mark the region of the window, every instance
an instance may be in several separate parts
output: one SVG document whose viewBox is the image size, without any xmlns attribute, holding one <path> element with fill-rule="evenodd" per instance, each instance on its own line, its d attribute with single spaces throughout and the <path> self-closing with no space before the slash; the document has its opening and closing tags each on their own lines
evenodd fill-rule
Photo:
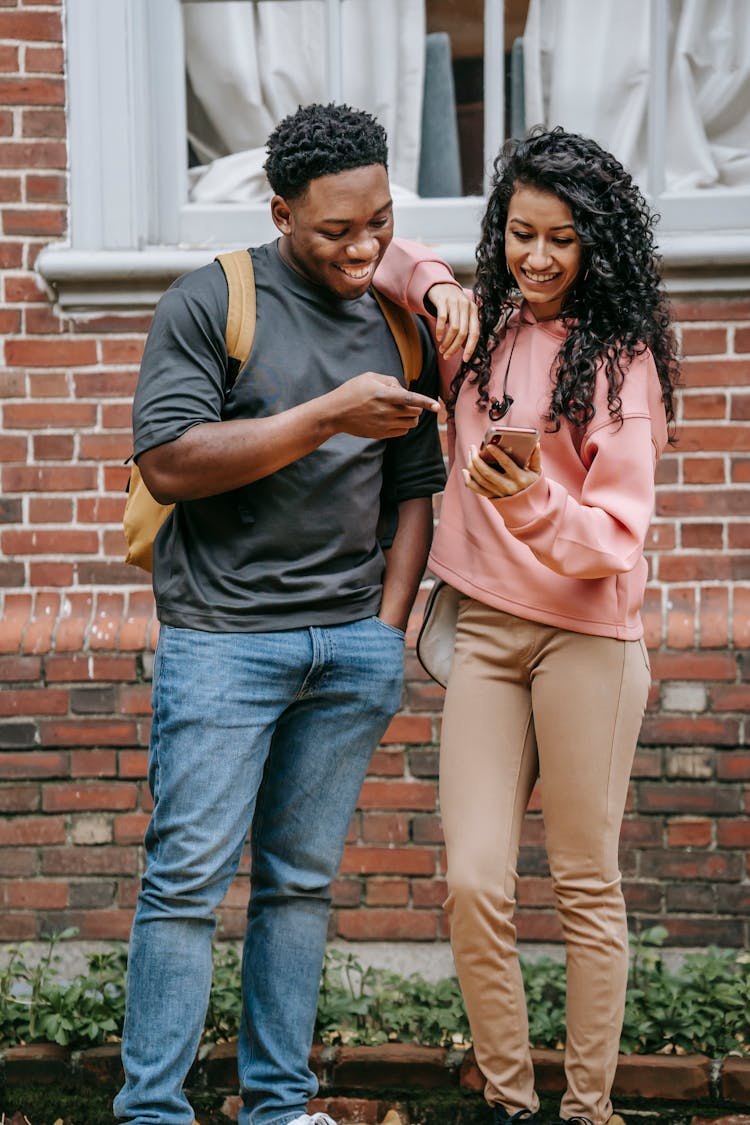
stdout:
<svg viewBox="0 0 750 1125">
<path fill-rule="evenodd" d="M 728 24 L 710 19 L 706 0 L 559 0 L 416 0 L 414 8 L 422 22 L 417 57 L 437 47 L 437 84 L 430 99 L 451 94 L 452 153 L 447 168 L 438 144 L 431 151 L 444 161 L 434 170 L 413 161 L 414 180 L 396 198 L 397 232 L 430 243 L 458 269 L 469 272 L 473 265 L 487 171 L 504 137 L 543 117 L 576 129 L 580 115 L 609 101 L 618 109 L 612 64 L 625 40 L 617 21 L 628 20 L 628 44 L 640 51 L 638 74 L 626 76 L 641 98 L 641 116 L 632 153 L 642 162 L 638 174 L 661 215 L 660 245 L 671 271 L 702 269 L 714 267 L 717 285 L 748 287 L 746 264 L 750 259 L 750 162 L 744 179 L 741 151 L 733 159 L 734 183 L 719 179 L 705 188 L 674 180 L 670 172 L 673 124 L 682 106 L 676 57 L 702 79 L 707 101 L 720 96 L 705 69 L 710 64 L 724 84 L 725 103 L 709 125 L 732 118 L 731 53 L 740 51 L 740 78 L 746 67 L 750 12 L 744 0 L 727 0 Z M 209 0 L 66 0 L 71 178 L 71 244 L 46 248 L 38 264 L 46 278 L 58 284 L 62 305 L 149 305 L 174 276 L 208 260 L 217 248 L 262 242 L 275 234 L 265 201 L 204 199 L 192 189 L 186 136 L 196 123 L 189 115 L 189 44 L 186 40 L 186 10 L 216 14 L 227 5 Z M 405 11 L 413 0 L 255 0 L 258 8 L 308 8 L 324 29 L 326 98 L 346 94 L 347 71 L 340 51 L 352 8 Z M 418 141 L 429 149 L 429 124 L 419 118 Z M 399 50 L 399 23 L 391 23 L 391 50 Z M 697 62 L 691 53 L 690 32 L 703 47 Z M 254 0 L 232 0 L 228 7 L 247 10 Z M 601 142 L 618 152 L 607 126 Z M 422 94 L 430 77 L 427 66 L 421 74 Z M 578 44 L 586 65 L 566 45 Z M 713 62 L 706 63 L 706 44 L 713 48 Z M 194 150 L 193 166 L 206 160 Z"/>
</svg>

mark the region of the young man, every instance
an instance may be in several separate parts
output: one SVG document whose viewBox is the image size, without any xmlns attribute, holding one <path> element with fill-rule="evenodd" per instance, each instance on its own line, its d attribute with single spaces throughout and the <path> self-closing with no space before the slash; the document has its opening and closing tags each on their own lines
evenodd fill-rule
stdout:
<svg viewBox="0 0 750 1125">
<path fill-rule="evenodd" d="M 310 1125 L 305 1106 L 318 1087 L 308 1064 L 325 943 L 330 890 L 369 759 L 400 702 L 404 631 L 425 564 L 432 531 L 431 495 L 443 487 L 444 471 L 436 427 L 435 359 L 424 331 L 420 382 L 407 391 L 396 343 L 370 290 L 373 274 L 393 235 L 385 134 L 371 116 L 340 106 L 310 106 L 283 121 L 269 139 L 266 171 L 275 194 L 270 207 L 281 238 L 251 251 L 257 285 L 257 324 L 250 361 L 226 394 L 227 283 L 217 262 L 178 280 L 160 301 L 146 347 L 134 404 L 135 452 L 144 481 L 156 499 L 177 504 L 154 544 L 154 587 L 161 628 L 154 669 L 149 779 L 155 807 L 145 840 L 147 861 L 131 936 L 123 1059 L 126 1081 L 115 1101 L 115 1116 L 134 1125 L 191 1125 L 194 1116 L 182 1087 L 198 1046 L 209 994 L 214 913 L 238 867 L 247 833 L 251 830 L 252 884 L 242 968 L 243 1013 L 239 1047 L 242 1125 Z M 450 324 L 442 345 L 456 351 L 467 329 L 461 290 L 449 283 L 429 293 Z M 393 542 L 381 548 L 376 529 L 383 485 L 399 512 Z"/>
</svg>

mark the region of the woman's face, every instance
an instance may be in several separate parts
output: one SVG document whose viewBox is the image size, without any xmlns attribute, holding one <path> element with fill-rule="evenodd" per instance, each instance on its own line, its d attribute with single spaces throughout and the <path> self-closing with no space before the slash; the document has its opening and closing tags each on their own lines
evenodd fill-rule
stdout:
<svg viewBox="0 0 750 1125">
<path fill-rule="evenodd" d="M 519 289 L 539 320 L 552 318 L 559 314 L 565 298 L 575 281 L 580 269 L 582 251 L 569 206 L 552 192 L 519 183 L 510 199 L 505 232 L 506 261 Z"/>
</svg>

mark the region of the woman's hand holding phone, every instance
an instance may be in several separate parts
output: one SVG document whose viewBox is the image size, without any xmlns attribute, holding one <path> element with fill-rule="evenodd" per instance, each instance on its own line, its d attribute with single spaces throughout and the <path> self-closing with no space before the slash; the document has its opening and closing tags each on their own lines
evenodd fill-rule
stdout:
<svg viewBox="0 0 750 1125">
<path fill-rule="evenodd" d="M 538 430 L 495 426 L 488 429 L 480 450 L 470 446 L 467 468 L 463 470 L 465 484 L 472 490 L 489 499 L 498 499 L 514 495 L 529 487 L 541 474 L 541 455 Z"/>
</svg>

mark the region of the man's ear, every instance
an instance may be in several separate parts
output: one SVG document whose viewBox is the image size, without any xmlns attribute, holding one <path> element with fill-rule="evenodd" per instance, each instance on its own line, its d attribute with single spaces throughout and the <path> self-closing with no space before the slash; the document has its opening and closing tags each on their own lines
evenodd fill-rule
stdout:
<svg viewBox="0 0 750 1125">
<path fill-rule="evenodd" d="M 274 195 L 271 201 L 271 213 L 272 219 L 275 225 L 283 235 L 288 236 L 292 233 L 292 217 L 291 210 L 286 200 L 278 195 Z"/>
</svg>

